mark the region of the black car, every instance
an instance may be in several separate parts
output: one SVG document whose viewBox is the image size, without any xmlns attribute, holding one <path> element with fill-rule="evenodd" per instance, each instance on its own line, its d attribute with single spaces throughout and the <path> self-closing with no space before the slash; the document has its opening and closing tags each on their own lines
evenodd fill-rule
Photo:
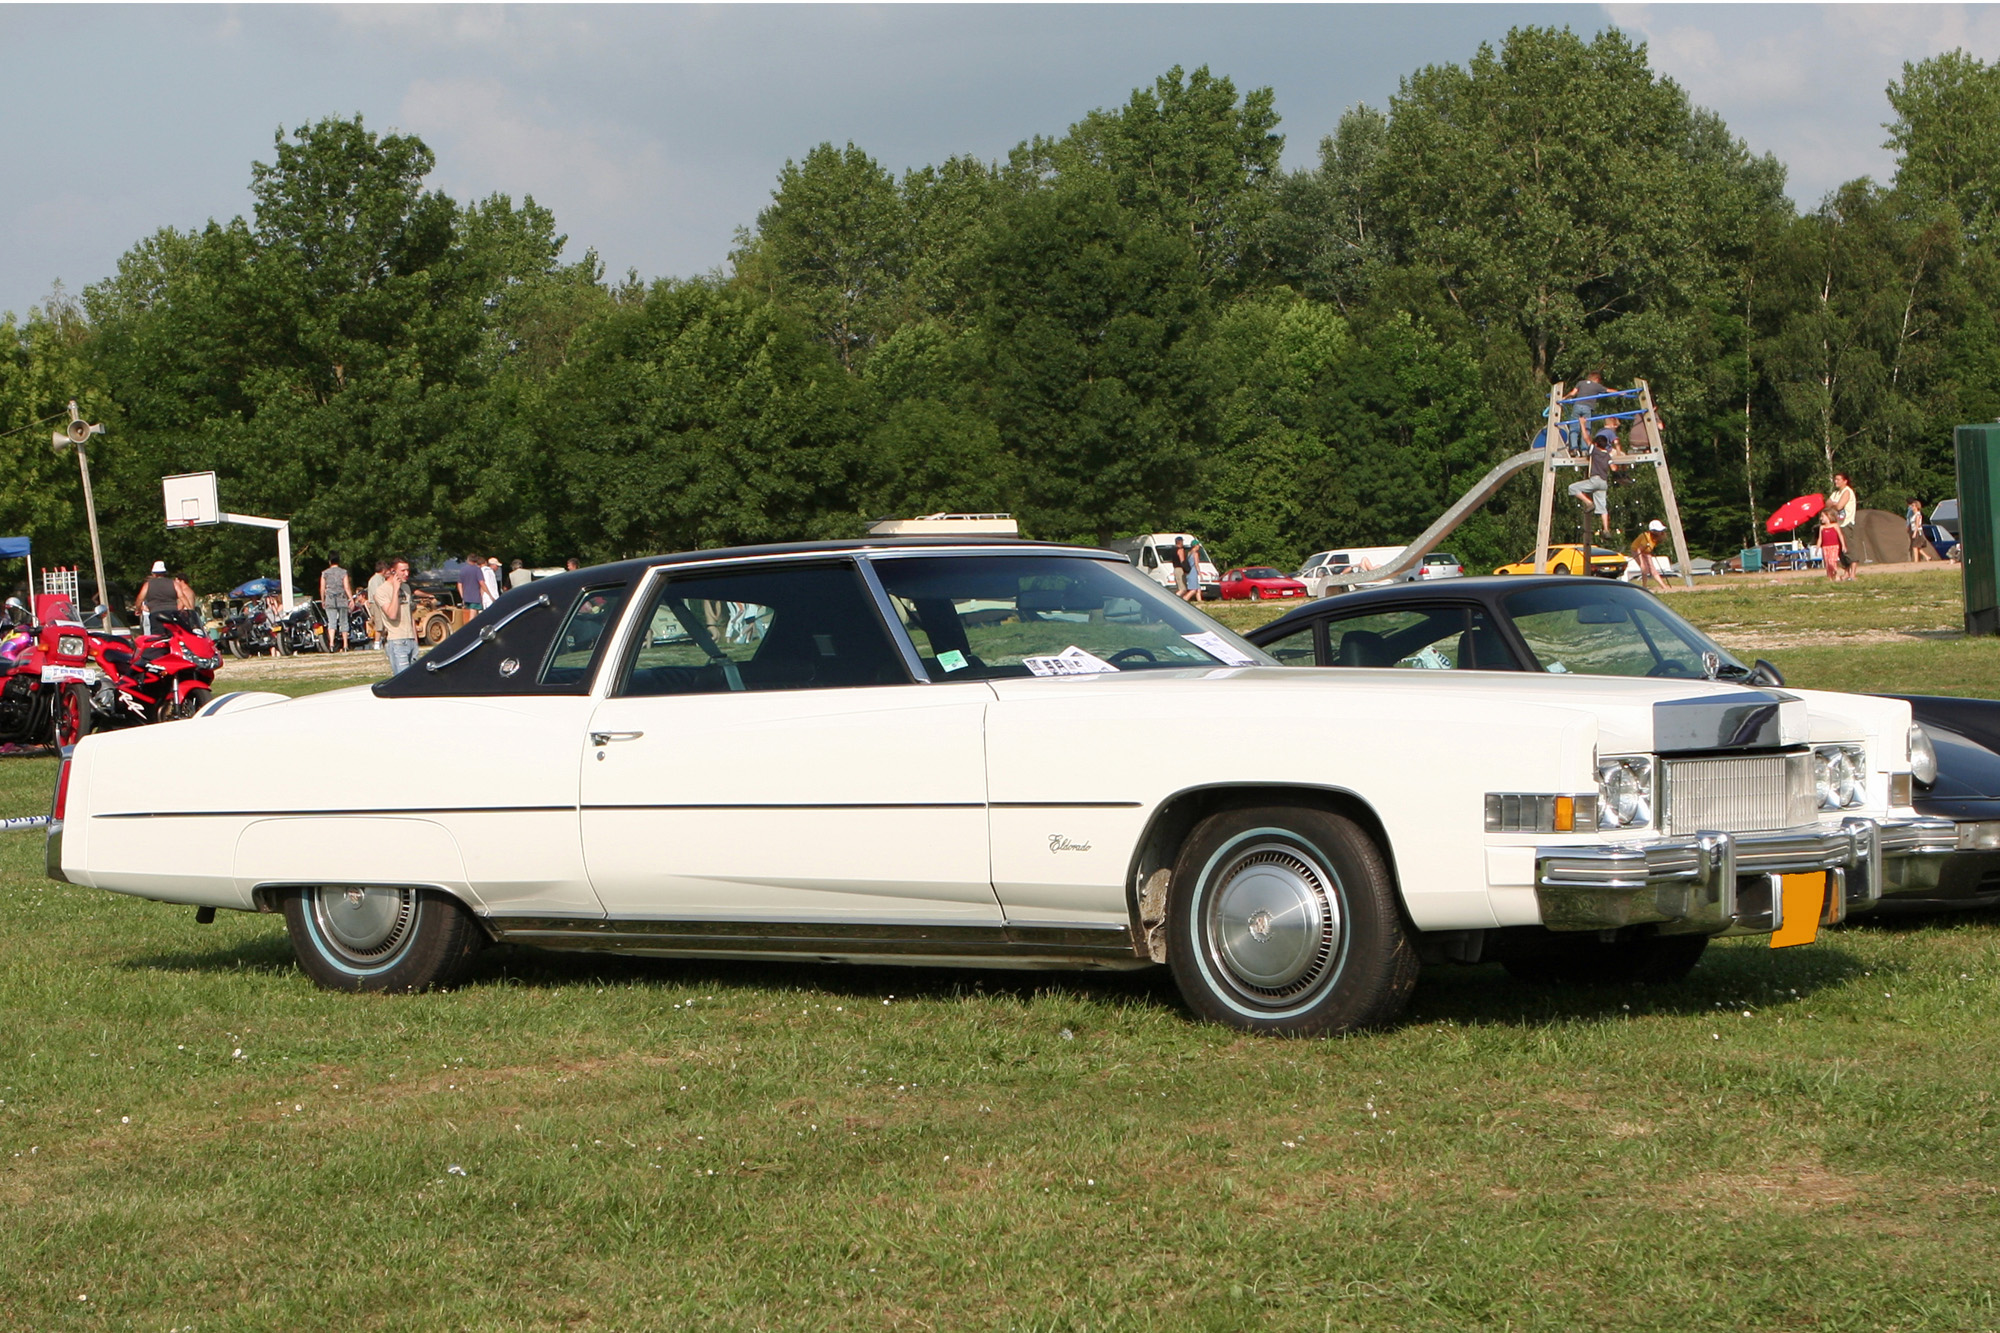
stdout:
<svg viewBox="0 0 2000 1333">
<path fill-rule="evenodd" d="M 1635 586 L 1569 576 L 1506 576 L 1396 585 L 1317 600 L 1244 635 L 1286 665 L 1544 672 L 1725 680 L 1772 687 L 1785 683 L 1777 668 L 1762 660 L 1746 665 L 1651 594 Z M 1893 694 L 1909 702 L 1936 758 L 1916 748 L 1914 806 L 1919 813 L 1956 821 L 1961 851 L 1919 872 L 1924 880 L 1892 888 L 1882 900 L 1883 909 L 1932 910 L 1972 908 L 2000 904 L 2000 701 Z"/>
</svg>

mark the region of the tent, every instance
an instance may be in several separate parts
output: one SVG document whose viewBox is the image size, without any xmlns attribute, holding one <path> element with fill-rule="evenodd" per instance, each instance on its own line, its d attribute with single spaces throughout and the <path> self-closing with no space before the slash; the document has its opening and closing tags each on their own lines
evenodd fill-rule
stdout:
<svg viewBox="0 0 2000 1333">
<path fill-rule="evenodd" d="M 1854 536 L 1852 557 L 1858 563 L 1866 564 L 1907 562 L 1910 558 L 1910 543 L 1905 522 L 1898 514 L 1876 509 L 1859 509 L 1855 517 L 1855 523 L 1851 531 Z"/>
</svg>

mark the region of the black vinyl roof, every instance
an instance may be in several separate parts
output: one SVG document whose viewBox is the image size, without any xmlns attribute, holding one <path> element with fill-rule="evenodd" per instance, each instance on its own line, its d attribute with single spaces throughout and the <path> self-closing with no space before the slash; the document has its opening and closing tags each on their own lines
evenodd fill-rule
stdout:
<svg viewBox="0 0 2000 1333">
<path fill-rule="evenodd" d="M 1526 589 L 1547 586 L 1575 586 L 1590 577 L 1606 583 L 1622 583 L 1597 576 L 1537 575 L 1463 576 L 1443 579 L 1400 581 L 1383 587 L 1359 589 L 1332 597 L 1325 597 L 1304 603 L 1282 616 L 1245 634 L 1257 643 L 1274 634 L 1279 626 L 1292 625 L 1321 616 L 1347 613 L 1374 603 L 1395 603 L 1399 605 L 1470 601 L 1493 607 L 1502 597 Z"/>
<path fill-rule="evenodd" d="M 1099 549 L 1004 537 L 942 535 L 786 543 L 711 549 L 636 558 L 559 573 L 512 589 L 408 669 L 371 687 L 378 697 L 559 694 L 588 692 L 589 675 L 576 685 L 542 686 L 535 681 L 559 630 L 583 596 L 627 591 L 651 569 L 676 565 L 788 556 L 831 557 L 928 549 L 1056 552 L 1123 562 L 1123 557 Z M 453 656 L 470 646 L 470 639 L 494 629 L 497 637 L 456 661 Z M 425 665 L 429 662 L 450 663 L 435 672 Z"/>
</svg>

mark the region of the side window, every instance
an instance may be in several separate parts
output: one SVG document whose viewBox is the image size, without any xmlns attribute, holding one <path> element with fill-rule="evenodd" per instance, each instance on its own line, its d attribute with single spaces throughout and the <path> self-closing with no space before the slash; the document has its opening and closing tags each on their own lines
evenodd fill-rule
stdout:
<svg viewBox="0 0 2000 1333">
<path fill-rule="evenodd" d="M 1481 669 L 1516 670 L 1518 665 L 1484 611 L 1470 606 L 1435 606 L 1378 612 L 1334 621 L 1327 625 L 1329 661 L 1338 666 L 1462 670 Z"/>
<path fill-rule="evenodd" d="M 1283 665 L 1308 667 L 1317 665 L 1314 641 L 1314 627 L 1309 624 L 1284 637 L 1262 645 L 1265 651 Z"/>
<path fill-rule="evenodd" d="M 539 677 L 540 685 L 556 688 L 573 688 L 587 685 L 618 621 L 629 591 L 628 584 L 611 587 L 586 589 L 579 595 L 553 642 Z"/>
<path fill-rule="evenodd" d="M 771 566 L 670 577 L 657 592 L 645 628 L 626 663 L 618 693 L 635 696 L 871 686 L 908 683 L 907 674 L 854 567 L 846 564 L 797 566 Z"/>
</svg>

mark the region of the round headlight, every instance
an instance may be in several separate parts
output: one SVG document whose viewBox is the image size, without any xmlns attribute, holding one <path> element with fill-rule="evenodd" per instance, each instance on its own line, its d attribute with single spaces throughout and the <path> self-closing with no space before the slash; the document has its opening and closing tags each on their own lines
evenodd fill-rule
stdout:
<svg viewBox="0 0 2000 1333">
<path fill-rule="evenodd" d="M 1912 776 L 1920 783 L 1928 786 L 1936 780 L 1938 770 L 1935 746 L 1922 724 L 1913 724 L 1909 730 L 1909 745 Z"/>
</svg>

